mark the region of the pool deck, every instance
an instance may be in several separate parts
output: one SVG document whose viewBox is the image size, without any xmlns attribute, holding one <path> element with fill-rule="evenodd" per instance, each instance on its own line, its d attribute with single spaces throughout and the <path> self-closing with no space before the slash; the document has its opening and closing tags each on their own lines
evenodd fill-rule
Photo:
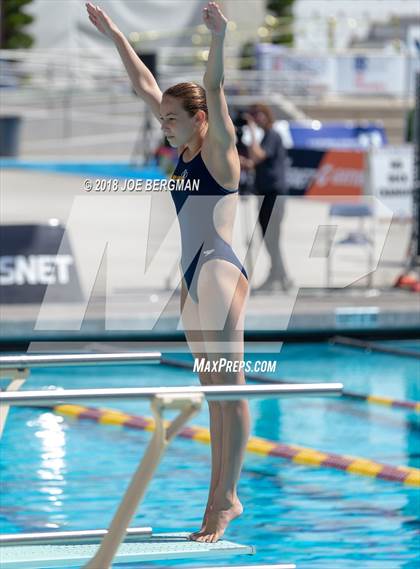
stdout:
<svg viewBox="0 0 420 569">
<path fill-rule="evenodd" d="M 374 333 L 383 329 L 396 330 L 396 335 L 403 330 L 420 330 L 419 300 L 418 295 L 400 290 L 323 290 L 302 288 L 283 293 L 250 295 L 246 320 L 246 330 L 251 331 L 276 331 L 290 333 L 311 333 L 329 330 L 339 334 L 362 329 Z M 120 337 L 147 337 L 152 333 L 165 337 L 182 330 L 179 321 L 179 294 L 175 293 L 166 305 L 163 315 L 158 318 L 154 303 L 150 303 L 150 298 L 160 296 L 157 290 L 134 295 L 127 294 L 107 299 L 112 308 L 112 313 L 106 316 L 106 299 L 102 297 L 91 299 L 80 330 L 74 322 L 74 311 L 84 310 L 84 304 L 54 304 L 49 319 L 35 331 L 40 306 L 35 304 L 1 305 L 2 338 L 18 338 L 22 335 L 34 339 L 67 337 Z M 161 297 L 166 302 L 167 293 L 163 291 Z M 144 315 L 136 318 L 132 313 Z"/>
<path fill-rule="evenodd" d="M 409 241 L 410 224 L 382 222 L 378 232 L 378 253 L 372 288 L 366 288 L 366 258 L 354 252 L 338 259 L 335 267 L 335 288 L 325 288 L 325 258 L 318 259 L 316 264 L 306 264 L 313 241 L 313 215 L 319 215 L 319 223 L 325 222 L 326 204 L 315 204 L 299 198 L 289 198 L 282 228 L 282 246 L 287 267 L 295 286 L 289 291 L 263 294 L 254 292 L 268 271 L 269 263 L 264 248 L 258 250 L 246 320 L 246 330 L 298 331 L 335 330 L 340 333 L 354 329 L 380 330 L 384 328 L 399 329 L 420 327 L 419 294 L 391 287 L 402 268 Z M 102 264 L 98 268 L 92 289 L 82 270 L 78 276 L 89 302 L 73 303 L 53 302 L 40 308 L 39 304 L 4 304 L 0 306 L 2 325 L 1 338 L 52 336 L 52 333 L 98 335 L 107 332 L 130 335 L 154 332 L 163 334 L 181 330 L 179 323 L 179 294 L 176 289 L 177 277 L 170 270 L 179 253 L 175 239 L 168 245 L 153 268 L 153 273 L 142 282 L 134 271 L 139 244 L 125 228 L 131 225 L 142 226 L 150 222 L 149 214 L 137 205 L 118 212 L 118 206 L 125 201 L 106 200 L 99 196 L 87 196 L 94 203 L 96 218 L 92 217 L 88 227 L 69 234 L 77 264 L 86 251 L 98 244 L 95 220 L 102 215 L 122 240 L 116 265 L 118 277 L 109 287 Z M 82 187 L 84 176 L 12 169 L 1 171 L 2 195 L 2 224 L 29 223 L 45 223 L 51 218 L 58 218 L 65 226 L 77 197 L 87 197 Z M 240 257 L 244 257 L 243 236 L 248 232 L 243 220 L 256 215 L 253 202 L 241 202 L 237 232 L 240 236 L 236 248 Z M 159 209 L 157 223 L 167 223 L 173 213 L 165 206 Z"/>
</svg>

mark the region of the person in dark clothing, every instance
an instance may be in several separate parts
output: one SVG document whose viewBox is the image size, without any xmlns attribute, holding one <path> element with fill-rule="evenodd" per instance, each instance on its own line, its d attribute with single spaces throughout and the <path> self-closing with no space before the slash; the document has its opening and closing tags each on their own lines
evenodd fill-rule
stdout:
<svg viewBox="0 0 420 569">
<path fill-rule="evenodd" d="M 254 104 L 245 116 L 250 130 L 251 140 L 248 150 L 248 160 L 241 160 L 242 167 L 247 168 L 255 167 L 254 193 L 264 196 L 258 218 L 262 233 L 263 239 L 271 260 L 271 267 L 268 277 L 260 287 L 255 290 L 268 291 L 282 290 L 286 291 L 291 288 L 292 283 L 287 274 L 282 257 L 280 245 L 280 225 L 284 216 L 286 187 L 285 172 L 285 160 L 286 156 L 280 135 L 273 128 L 274 118 L 271 110 L 266 104 Z M 260 144 L 257 140 L 256 127 L 263 129 L 264 134 Z"/>
</svg>

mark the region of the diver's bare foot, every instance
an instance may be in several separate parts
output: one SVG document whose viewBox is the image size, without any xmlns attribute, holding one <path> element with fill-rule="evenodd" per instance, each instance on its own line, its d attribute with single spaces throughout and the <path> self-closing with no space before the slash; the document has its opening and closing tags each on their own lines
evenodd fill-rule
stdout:
<svg viewBox="0 0 420 569">
<path fill-rule="evenodd" d="M 209 513 L 212 508 L 212 506 L 211 505 L 207 505 L 203 518 L 202 522 L 201 527 L 200 529 L 190 534 L 189 537 L 190 540 L 194 540 L 194 537 L 200 534 L 204 529 L 206 525 Z"/>
<path fill-rule="evenodd" d="M 200 531 L 190 535 L 190 539 L 197 541 L 211 543 L 217 542 L 223 535 L 230 522 L 242 514 L 243 508 L 238 498 L 233 502 L 229 502 L 222 504 L 214 503 L 212 508 L 208 513 L 207 519 L 204 526 Z"/>
</svg>

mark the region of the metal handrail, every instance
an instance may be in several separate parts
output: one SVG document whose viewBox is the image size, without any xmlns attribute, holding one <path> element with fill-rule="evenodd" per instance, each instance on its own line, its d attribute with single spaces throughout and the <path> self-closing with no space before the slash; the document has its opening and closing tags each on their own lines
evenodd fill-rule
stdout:
<svg viewBox="0 0 420 569">
<path fill-rule="evenodd" d="M 287 395 L 315 396 L 320 395 L 334 395 L 341 394 L 343 387 L 342 383 L 326 383 L 282 385 L 212 386 L 191 386 L 151 388 L 147 387 L 135 388 L 82 389 L 67 390 L 62 389 L 14 392 L 6 392 L 0 393 L 0 402 L 12 405 L 26 405 L 30 403 L 46 403 L 50 404 L 60 401 L 100 400 L 139 399 L 152 399 L 157 396 L 172 398 L 177 397 L 187 397 L 197 395 L 202 395 L 209 401 L 233 400 L 263 398 L 276 398 Z"/>
<path fill-rule="evenodd" d="M 160 363 L 161 359 L 161 352 L 118 352 L 116 353 L 75 353 L 53 354 L 29 354 L 0 356 L 0 380 L 5 379 L 11 380 L 5 391 L 12 393 L 16 393 L 28 377 L 30 372 L 30 368 L 41 367 L 50 367 L 80 365 L 84 366 L 91 365 L 115 364 L 122 365 L 138 363 L 149 364 Z M 3 403 L 0 409 L 0 439 L 3 433 L 9 410 L 9 404 Z"/>
<path fill-rule="evenodd" d="M 40 532 L 16 534 L 6 534 L 0 535 L 0 546 L 43 545 L 58 544 L 62 543 L 66 545 L 71 545 L 93 543 L 98 543 L 107 533 L 108 529 L 97 529 L 93 530 L 59 531 Z M 138 538 L 145 537 L 152 537 L 152 527 L 134 527 L 127 529 L 126 536 L 124 542 L 134 541 L 138 541 Z"/>
<path fill-rule="evenodd" d="M 122 353 L 95 353 L 83 354 L 79 353 L 75 354 L 41 354 L 14 356 L 0 356 L 0 369 L 42 367 L 78 365 L 117 364 L 132 364 L 137 362 L 156 363 L 160 362 L 161 356 L 160 352 L 126 352 Z"/>
</svg>

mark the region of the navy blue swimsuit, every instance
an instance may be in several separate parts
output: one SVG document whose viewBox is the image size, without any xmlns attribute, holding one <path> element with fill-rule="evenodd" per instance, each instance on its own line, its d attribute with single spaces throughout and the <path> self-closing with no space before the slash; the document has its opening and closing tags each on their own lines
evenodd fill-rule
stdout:
<svg viewBox="0 0 420 569">
<path fill-rule="evenodd" d="M 227 195 L 238 192 L 235 190 L 228 190 L 219 185 L 208 171 L 199 152 L 190 162 L 184 162 L 181 154 L 171 179 L 189 181 L 192 189 L 180 190 L 172 189 L 171 195 L 175 205 L 181 232 L 181 242 L 182 246 L 181 265 L 183 274 L 190 296 L 198 303 L 197 283 L 202 264 L 210 260 L 217 259 L 223 259 L 238 267 L 244 276 L 248 279 L 246 271 L 228 243 L 218 234 L 214 224 L 214 210 L 218 202 Z M 193 188 L 193 180 L 199 180 L 198 189 Z"/>
</svg>

